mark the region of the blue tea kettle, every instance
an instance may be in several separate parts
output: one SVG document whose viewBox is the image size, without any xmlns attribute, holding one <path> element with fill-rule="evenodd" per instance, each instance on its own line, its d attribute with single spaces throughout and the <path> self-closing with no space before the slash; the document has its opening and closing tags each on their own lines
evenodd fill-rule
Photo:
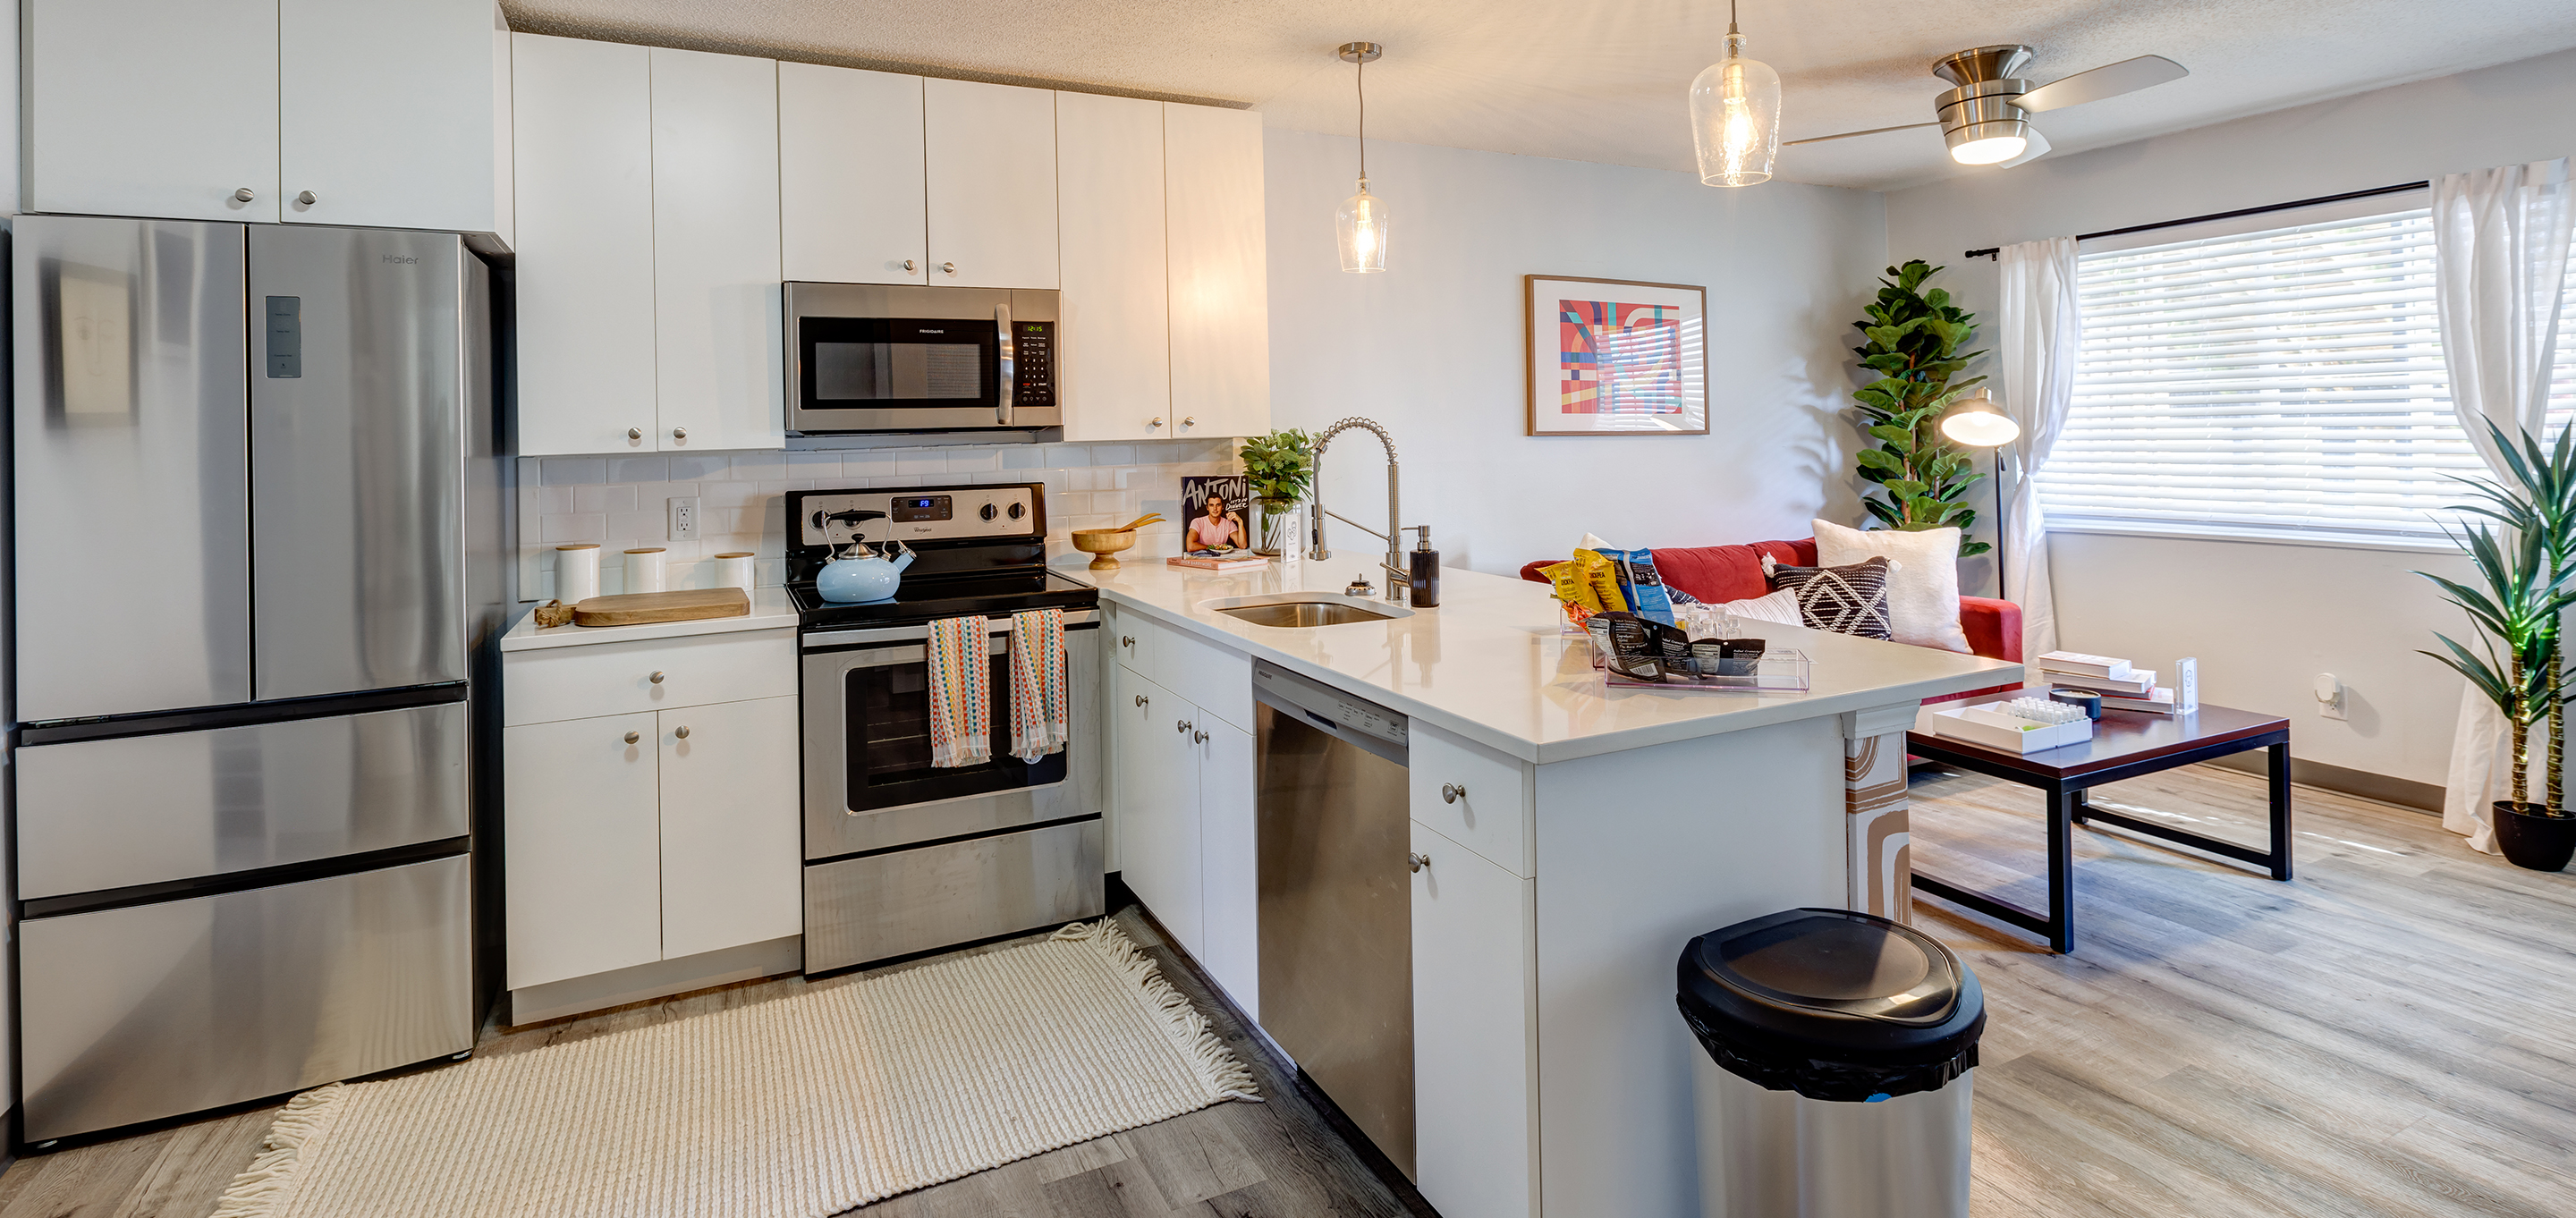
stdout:
<svg viewBox="0 0 2576 1218">
<path fill-rule="evenodd" d="M 852 525 L 853 540 L 820 569 L 816 577 L 817 593 L 826 601 L 837 603 L 864 603 L 890 600 L 899 588 L 903 572 L 917 556 L 899 541 L 886 542 L 894 557 L 882 555 L 858 535 L 857 525 L 868 519 L 886 519 L 886 514 L 868 509 L 816 514 L 815 523 L 819 529 L 829 520 Z"/>
</svg>

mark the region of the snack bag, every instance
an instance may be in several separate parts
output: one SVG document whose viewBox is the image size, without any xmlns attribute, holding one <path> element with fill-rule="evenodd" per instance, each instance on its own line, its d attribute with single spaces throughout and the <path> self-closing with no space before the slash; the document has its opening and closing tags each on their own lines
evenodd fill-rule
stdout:
<svg viewBox="0 0 2576 1218">
<path fill-rule="evenodd" d="M 1539 568 L 1541 574 L 1549 576 L 1556 598 L 1570 608 L 1579 608 L 1592 612 L 1599 612 L 1603 607 L 1582 563 L 1571 559 L 1566 561 Z"/>
<path fill-rule="evenodd" d="M 1589 550 L 1576 550 L 1573 558 L 1599 603 L 1598 608 L 1606 612 L 1627 612 L 1631 606 L 1622 593 L 1622 588 L 1617 574 L 1603 555 Z"/>
<path fill-rule="evenodd" d="M 1651 549 L 1621 550 L 1600 551 L 1598 556 L 1607 562 L 1615 578 L 1624 607 L 1642 617 L 1668 626 L 1675 624 L 1672 605 L 1653 560 Z"/>
</svg>

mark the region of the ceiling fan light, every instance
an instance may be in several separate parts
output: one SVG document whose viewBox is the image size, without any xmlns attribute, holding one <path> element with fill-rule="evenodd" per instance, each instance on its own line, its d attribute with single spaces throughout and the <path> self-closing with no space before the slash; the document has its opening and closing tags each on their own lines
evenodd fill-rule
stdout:
<svg viewBox="0 0 2576 1218">
<path fill-rule="evenodd" d="M 1704 185 L 1732 187 L 1759 184 L 1771 178 L 1780 142 L 1781 83 L 1777 72 L 1765 64 L 1742 57 L 1743 35 L 1729 33 L 1727 57 L 1701 72 L 1691 86 L 1690 99 L 1698 165 Z"/>
<path fill-rule="evenodd" d="M 1977 166 L 1996 164 L 2019 157 L 2029 144 L 2027 138 L 2018 134 L 2000 134 L 1970 139 L 1953 144 L 1949 150 L 1953 158 L 1959 164 Z"/>
</svg>

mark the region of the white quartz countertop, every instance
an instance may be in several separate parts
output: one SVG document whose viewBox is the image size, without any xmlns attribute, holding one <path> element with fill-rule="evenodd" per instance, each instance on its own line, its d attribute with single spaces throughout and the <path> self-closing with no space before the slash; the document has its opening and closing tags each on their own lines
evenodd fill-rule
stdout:
<svg viewBox="0 0 2576 1218">
<path fill-rule="evenodd" d="M 506 653 L 551 648 L 795 627 L 799 619 L 783 588 L 766 587 L 755 590 L 748 615 L 627 626 L 589 627 L 574 625 L 539 628 L 533 619 L 533 605 L 523 605 L 517 621 L 502 637 L 499 648 Z"/>
<path fill-rule="evenodd" d="M 1364 697 L 1528 761 L 1542 764 L 2020 682 L 2020 664 L 1769 623 L 1750 627 L 1772 649 L 1795 648 L 1812 660 L 1810 692 L 1766 695 L 1609 687 L 1591 664 L 1588 641 L 1560 633 L 1561 614 L 1544 584 L 1444 567 L 1440 605 L 1389 621 L 1300 628 L 1258 626 L 1201 606 L 1222 598 L 1298 591 L 1341 592 L 1355 574 L 1374 573 L 1381 554 L 1344 551 L 1327 561 L 1303 560 L 1229 574 L 1171 567 L 1158 558 L 1127 561 L 1117 571 L 1089 572 L 1084 554 L 1057 559 L 1057 570 L 1096 583 L 1106 600 Z"/>
</svg>

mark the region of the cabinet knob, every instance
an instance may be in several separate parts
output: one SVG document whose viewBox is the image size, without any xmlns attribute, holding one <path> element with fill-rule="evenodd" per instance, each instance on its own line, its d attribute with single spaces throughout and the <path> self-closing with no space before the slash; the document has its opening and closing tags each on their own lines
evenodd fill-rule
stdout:
<svg viewBox="0 0 2576 1218">
<path fill-rule="evenodd" d="M 1208 732 L 1200 731 L 1193 731 L 1193 743 L 1205 743 L 1209 738 Z"/>
<path fill-rule="evenodd" d="M 686 740 L 691 734 L 691 729 L 684 725 L 676 728 L 674 734 L 676 738 Z"/>
<path fill-rule="evenodd" d="M 1418 853 L 1408 853 L 1408 871 L 1418 873 L 1428 868 L 1433 864 L 1429 856 Z"/>
<path fill-rule="evenodd" d="M 916 260 L 908 259 L 904 259 L 900 265 L 903 270 L 908 273 L 915 273 L 917 269 Z"/>
<path fill-rule="evenodd" d="M 1444 803 L 1453 804 L 1467 795 L 1467 789 L 1462 785 L 1444 783 L 1441 789 L 1441 793 Z"/>
<path fill-rule="evenodd" d="M 640 739 L 640 733 L 635 731 L 630 731 L 624 734 L 624 743 L 631 745 L 639 743 Z"/>
<path fill-rule="evenodd" d="M 687 434 L 685 427 L 677 427 L 672 430 L 673 439 L 680 441 L 685 441 Z"/>
<path fill-rule="evenodd" d="M 310 206 L 317 202 L 317 198 L 314 192 L 308 190 L 298 193 L 295 201 L 301 205 Z"/>
<path fill-rule="evenodd" d="M 1187 428 L 1195 426 L 1195 420 L 1194 416 L 1185 416 L 1181 421 L 1181 426 Z"/>
<path fill-rule="evenodd" d="M 644 434 L 640 428 L 630 428 L 627 433 L 627 438 L 631 441 L 640 441 Z"/>
<path fill-rule="evenodd" d="M 256 197 L 256 193 L 252 188 L 242 187 L 233 192 L 231 197 L 237 202 L 246 203 L 253 201 Z"/>
<path fill-rule="evenodd" d="M 649 680 L 651 684 L 658 685 L 664 683 L 666 674 L 662 671 L 655 671 L 650 674 Z"/>
<path fill-rule="evenodd" d="M 1192 726 L 1188 721 L 1176 721 L 1176 731 L 1180 733 L 1186 733 L 1191 730 Z"/>
<path fill-rule="evenodd" d="M 1163 425 L 1163 419 L 1159 415 L 1149 420 L 1148 425 L 1149 429 L 1160 429 Z"/>
<path fill-rule="evenodd" d="M 940 268 L 943 272 L 952 276 L 957 273 L 956 264 L 953 261 L 940 263 Z"/>
<path fill-rule="evenodd" d="M 1133 648 L 1135 641 L 1133 636 L 1121 636 L 1120 643 L 1121 647 Z"/>
<path fill-rule="evenodd" d="M 1134 705 L 1141 708 L 1149 704 L 1149 697 L 1139 694 L 1134 696 Z"/>
</svg>

